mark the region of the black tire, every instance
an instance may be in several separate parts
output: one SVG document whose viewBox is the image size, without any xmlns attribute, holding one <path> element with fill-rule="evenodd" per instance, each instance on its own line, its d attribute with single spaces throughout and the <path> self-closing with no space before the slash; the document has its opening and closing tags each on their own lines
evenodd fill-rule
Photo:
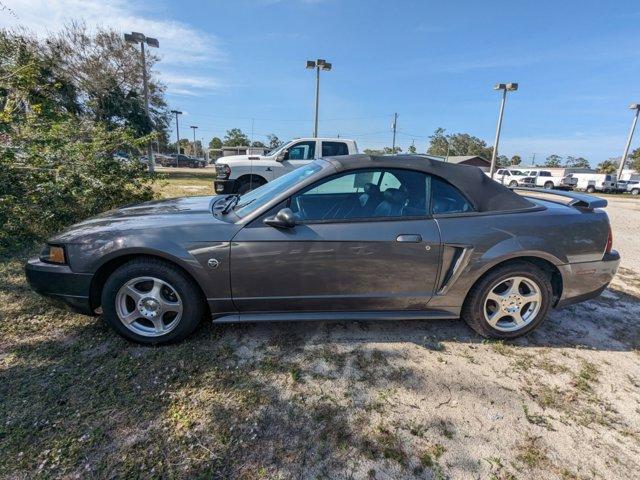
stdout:
<svg viewBox="0 0 640 480">
<path fill-rule="evenodd" d="M 513 187 L 512 188 L 519 186 L 518 185 L 517 181 L 513 180 L 509 183 L 509 187 Z"/>
<path fill-rule="evenodd" d="M 553 182 L 549 181 L 545 183 L 544 186 L 545 189 L 553 189 L 554 187 L 554 186 Z"/>
<path fill-rule="evenodd" d="M 251 181 L 249 180 L 244 180 L 239 183 L 236 189 L 236 193 L 242 195 L 265 184 L 266 182 L 258 180 Z"/>
<path fill-rule="evenodd" d="M 630 195 L 639 195 L 640 193 L 640 189 L 635 188 L 633 189 L 632 189 L 630 193 L 632 194 Z"/>
<path fill-rule="evenodd" d="M 206 310 L 204 300 L 200 291 L 192 279 L 181 270 L 169 262 L 160 259 L 150 258 L 138 258 L 130 261 L 119 267 L 110 275 L 105 283 L 102 293 L 102 307 L 105 321 L 119 334 L 125 338 L 134 342 L 147 345 L 157 345 L 177 342 L 182 340 L 194 331 L 203 317 Z M 121 287 L 131 280 L 139 277 L 154 277 L 168 283 L 177 293 L 182 301 L 182 315 L 176 326 L 164 335 L 151 337 L 138 334 L 125 326 L 118 316 L 116 305 L 116 298 Z"/>
<path fill-rule="evenodd" d="M 586 192 L 591 194 L 595 192 L 595 188 L 593 186 L 589 186 L 586 188 Z"/>
<path fill-rule="evenodd" d="M 550 276 L 534 264 L 524 261 L 519 261 L 499 267 L 489 272 L 479 279 L 469 292 L 462 308 L 461 317 L 474 331 L 484 337 L 500 339 L 509 339 L 523 336 L 539 326 L 546 317 L 553 297 L 553 292 L 550 280 Z M 540 308 L 534 318 L 521 329 L 509 331 L 502 331 L 491 326 L 485 317 L 484 311 L 486 298 L 492 290 L 503 281 L 513 276 L 524 277 L 537 285 L 540 291 L 541 297 Z"/>
</svg>

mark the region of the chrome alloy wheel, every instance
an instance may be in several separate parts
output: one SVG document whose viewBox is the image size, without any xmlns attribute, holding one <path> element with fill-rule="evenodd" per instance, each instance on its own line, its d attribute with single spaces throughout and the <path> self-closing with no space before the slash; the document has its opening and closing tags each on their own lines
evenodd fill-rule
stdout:
<svg viewBox="0 0 640 480">
<path fill-rule="evenodd" d="M 522 329 L 534 320 L 540 310 L 542 302 L 542 297 L 540 288 L 534 280 L 520 276 L 516 276 L 502 280 L 494 285 L 490 290 L 484 301 L 483 310 L 484 316 L 489 325 L 499 331 L 508 332 Z"/>
<path fill-rule="evenodd" d="M 166 282 L 154 277 L 137 277 L 125 283 L 119 290 L 116 296 L 116 310 L 119 320 L 130 330 L 139 335 L 147 337 L 156 337 L 161 336 L 171 331 L 179 324 L 183 311 L 183 303 L 175 288 Z"/>
</svg>

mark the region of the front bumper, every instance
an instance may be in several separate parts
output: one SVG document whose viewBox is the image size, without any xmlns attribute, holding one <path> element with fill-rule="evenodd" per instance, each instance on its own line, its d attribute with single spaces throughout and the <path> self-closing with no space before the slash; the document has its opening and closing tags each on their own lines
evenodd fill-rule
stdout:
<svg viewBox="0 0 640 480">
<path fill-rule="evenodd" d="M 91 307 L 90 296 L 91 283 L 93 274 L 77 273 L 70 270 L 69 266 L 52 264 L 43 262 L 38 259 L 30 259 L 25 266 L 25 272 L 27 280 L 32 289 L 42 295 L 61 300 L 72 310 L 76 312 L 88 315 L 93 315 L 94 313 Z"/>
<path fill-rule="evenodd" d="M 230 194 L 235 193 L 236 181 L 235 179 L 231 179 L 221 180 L 216 179 L 214 182 L 214 190 L 215 194 Z"/>
<path fill-rule="evenodd" d="M 614 250 L 605 255 L 601 261 L 585 262 L 563 265 L 558 267 L 562 276 L 563 285 L 562 294 L 556 305 L 559 308 L 594 298 L 600 295 L 607 287 L 615 275 L 620 262 L 620 256 L 618 252 Z"/>
</svg>

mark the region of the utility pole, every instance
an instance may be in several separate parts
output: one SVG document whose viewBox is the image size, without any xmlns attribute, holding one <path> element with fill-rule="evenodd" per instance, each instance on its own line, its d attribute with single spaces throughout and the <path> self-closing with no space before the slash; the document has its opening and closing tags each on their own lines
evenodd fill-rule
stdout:
<svg viewBox="0 0 640 480">
<path fill-rule="evenodd" d="M 151 124 L 151 120 L 149 112 L 149 101 L 148 84 L 146 62 L 145 43 L 151 47 L 159 48 L 159 42 L 156 38 L 147 37 L 143 34 L 139 32 L 133 32 L 130 34 L 125 34 L 124 37 L 125 41 L 129 43 L 140 44 L 141 52 L 142 71 L 143 81 L 144 103 L 145 113 L 148 120 Z M 153 173 L 155 170 L 155 159 L 151 141 L 149 141 L 147 146 L 149 171 Z"/>
<path fill-rule="evenodd" d="M 196 128 L 197 130 L 198 126 L 191 125 L 190 127 L 193 131 L 193 146 L 195 155 L 194 156 L 198 157 L 197 153 L 196 140 Z"/>
<path fill-rule="evenodd" d="M 171 110 L 171 113 L 175 114 L 176 123 L 176 127 L 177 143 L 176 142 L 177 148 L 177 153 L 179 156 L 180 152 L 180 144 L 179 125 L 179 121 L 178 116 L 182 114 L 182 112 L 177 110 Z M 177 158 L 176 164 L 178 164 L 179 160 Z"/>
<path fill-rule="evenodd" d="M 395 154 L 395 146 L 396 138 L 397 122 L 398 114 L 394 112 L 394 119 L 392 125 L 393 134 L 392 147 L 392 154 Z"/>
<path fill-rule="evenodd" d="M 640 104 L 632 104 L 628 107 L 635 111 L 634 117 L 622 158 L 621 159 L 618 173 L 617 177 L 616 182 L 620 181 L 627 158 L 630 147 L 640 112 Z"/>
<path fill-rule="evenodd" d="M 318 137 L 318 128 L 319 106 L 319 99 L 320 77 L 320 70 L 326 71 L 330 71 L 332 67 L 332 64 L 323 59 L 318 59 L 314 61 L 310 60 L 306 62 L 306 69 L 316 69 L 316 83 L 315 106 L 315 111 L 314 130 L 313 137 L 316 138 Z"/>
<path fill-rule="evenodd" d="M 498 120 L 491 162 L 490 171 L 490 178 L 492 178 L 495 171 L 499 141 L 504 110 L 506 99 L 507 91 L 515 91 L 519 88 L 517 83 L 509 83 L 507 84 L 497 84 L 494 86 L 494 90 L 502 90 L 502 97 Z"/>
</svg>

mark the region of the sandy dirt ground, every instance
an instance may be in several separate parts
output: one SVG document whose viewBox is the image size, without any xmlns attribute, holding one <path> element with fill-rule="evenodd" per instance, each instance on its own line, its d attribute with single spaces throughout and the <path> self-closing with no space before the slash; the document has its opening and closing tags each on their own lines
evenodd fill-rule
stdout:
<svg viewBox="0 0 640 480">
<path fill-rule="evenodd" d="M 17 263 L 3 268 L 0 284 L 0 331 L 0 478 L 105 478 L 128 477 L 154 478 L 331 479 L 640 479 L 640 202 L 630 199 L 609 199 L 615 247 L 622 252 L 622 266 L 613 284 L 600 298 L 553 312 L 531 336 L 512 342 L 493 342 L 478 337 L 460 321 L 271 323 L 236 325 L 204 325 L 191 339 L 172 347 L 144 348 L 125 342 L 104 326 L 103 321 L 67 313 L 28 291 Z"/>
</svg>

